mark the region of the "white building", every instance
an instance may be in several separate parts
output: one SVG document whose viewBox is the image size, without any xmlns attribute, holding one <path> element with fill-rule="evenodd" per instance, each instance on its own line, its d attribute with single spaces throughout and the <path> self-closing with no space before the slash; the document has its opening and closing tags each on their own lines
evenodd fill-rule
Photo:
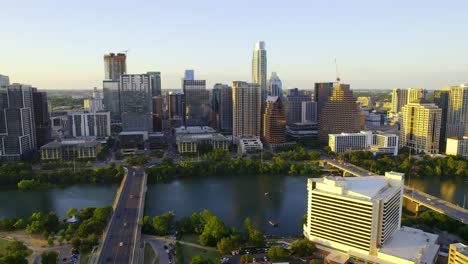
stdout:
<svg viewBox="0 0 468 264">
<path fill-rule="evenodd" d="M 459 155 L 467 157 L 468 155 L 468 137 L 463 137 L 463 139 L 453 138 L 447 138 L 446 153 L 448 155 Z"/>
<path fill-rule="evenodd" d="M 9 77 L 4 75 L 1 75 L 0 73 L 0 87 L 5 86 L 9 86 L 10 84 Z"/>
<path fill-rule="evenodd" d="M 92 113 L 102 111 L 104 110 L 103 99 L 101 94 L 97 89 L 96 87 L 95 87 L 90 97 L 86 99 L 84 99 L 83 104 L 84 107 L 83 107 L 85 111 L 88 111 Z"/>
<path fill-rule="evenodd" d="M 259 152 L 264 149 L 263 148 L 263 144 L 260 139 L 259 137 L 244 137 L 239 139 L 238 148 L 238 152 L 240 155 L 248 153 Z"/>
<path fill-rule="evenodd" d="M 453 243 L 455 244 L 451 244 L 450 243 L 448 264 L 455 264 L 468 263 L 468 246 L 464 244 L 460 243 Z"/>
<path fill-rule="evenodd" d="M 404 173 L 388 172 L 383 176 L 355 177 L 347 178 L 332 176 L 308 180 L 308 198 L 307 221 L 304 227 L 304 235 L 310 240 L 316 243 L 318 248 L 325 252 L 340 252 L 353 261 L 361 261 L 371 263 L 434 263 L 439 247 L 436 243 L 437 236 L 414 229 L 400 226 L 401 220 L 404 182 Z"/>
<path fill-rule="evenodd" d="M 110 116 L 110 112 L 97 112 L 93 113 L 82 111 L 78 112 L 68 112 L 67 114 L 68 120 L 67 124 L 68 130 L 68 136 L 73 137 L 106 137 L 111 136 L 111 130 L 110 126 L 111 122 Z"/>
<path fill-rule="evenodd" d="M 376 154 L 385 153 L 389 153 L 394 155 L 398 155 L 398 136 L 395 134 L 374 134 L 370 131 L 362 131 L 358 133 L 352 133 L 330 134 L 329 137 L 329 146 L 333 152 L 342 153 L 347 151 L 358 150 L 369 150 Z"/>
</svg>

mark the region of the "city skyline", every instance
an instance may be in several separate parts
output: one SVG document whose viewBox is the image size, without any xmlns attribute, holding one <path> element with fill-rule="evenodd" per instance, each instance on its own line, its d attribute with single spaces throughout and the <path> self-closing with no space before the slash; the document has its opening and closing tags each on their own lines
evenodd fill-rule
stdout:
<svg viewBox="0 0 468 264">
<path fill-rule="evenodd" d="M 122 9 L 120 2 L 99 2 L 83 1 L 78 5 L 56 1 L 47 1 L 43 3 L 24 1 L 23 4 L 5 2 L 2 6 L 7 25 L 0 33 L 8 42 L 2 42 L 0 73 L 10 76 L 11 82 L 31 84 L 42 89 L 84 89 L 101 88 L 104 71 L 102 56 L 107 53 L 128 51 L 128 73 L 161 71 L 162 89 L 180 89 L 180 81 L 185 69 L 194 69 L 200 79 L 207 79 L 207 88 L 211 88 L 216 83 L 231 83 L 237 80 L 250 81 L 251 51 L 257 41 L 265 41 L 268 51 L 268 77 L 274 70 L 281 76 L 285 90 L 291 88 L 312 89 L 315 82 L 332 81 L 336 78 L 334 59 L 337 57 L 341 80 L 346 83 L 351 83 L 354 89 L 383 89 L 420 87 L 431 90 L 466 82 L 468 52 L 464 48 L 468 42 L 468 38 L 462 34 L 468 23 L 463 19 L 467 4 L 460 1 L 440 2 L 432 1 L 424 2 L 424 7 L 416 3 L 374 3 L 369 0 L 351 4 L 340 0 L 333 4 L 301 1 L 268 3 L 264 1 L 252 3 L 245 1 L 221 4 L 215 1 L 166 3 L 152 3 L 140 2 Z M 213 19 L 223 13 L 228 17 L 231 12 L 235 12 L 240 19 Z M 114 14 L 119 14 L 125 23 L 116 24 Z M 265 24 L 262 31 L 250 25 L 256 23 Z M 185 39 L 197 39 L 188 43 Z"/>
</svg>

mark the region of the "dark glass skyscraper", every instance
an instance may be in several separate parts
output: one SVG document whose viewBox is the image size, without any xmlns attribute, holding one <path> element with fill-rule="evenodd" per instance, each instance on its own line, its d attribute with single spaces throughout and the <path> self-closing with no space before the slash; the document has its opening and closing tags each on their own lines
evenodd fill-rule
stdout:
<svg viewBox="0 0 468 264">
<path fill-rule="evenodd" d="M 439 90 L 434 91 L 434 103 L 442 110 L 441 119 L 440 139 L 439 142 L 439 151 L 440 153 L 444 153 L 446 149 L 446 137 L 447 117 L 448 109 L 450 92 L 450 88 L 447 89 Z"/>
<path fill-rule="evenodd" d="M 305 102 L 309 102 L 313 100 L 310 96 L 306 95 L 301 91 L 297 88 L 293 88 L 288 90 L 287 98 L 286 111 L 287 118 L 286 119 L 288 124 L 300 123 L 302 120 L 302 103 Z"/>
<path fill-rule="evenodd" d="M 183 92 L 185 96 L 185 126 L 208 126 L 209 124 L 210 107 L 209 102 L 209 92 L 206 88 L 206 80 L 183 80 Z"/>
<path fill-rule="evenodd" d="M 329 97 L 332 95 L 334 86 L 333 82 L 326 82 L 322 83 L 315 83 L 314 88 L 314 101 L 317 102 L 317 114 L 319 117 L 323 108 L 327 102 Z"/>
<path fill-rule="evenodd" d="M 216 124 L 215 128 L 223 132 L 228 132 L 232 131 L 233 114 L 232 109 L 233 108 L 232 101 L 232 88 L 225 84 L 215 84 L 215 85 L 212 91 L 211 103 L 212 109 L 212 115 L 215 119 Z"/>
<path fill-rule="evenodd" d="M 50 117 L 48 109 L 47 92 L 40 92 L 35 88 L 33 88 L 33 110 L 35 121 L 36 134 L 37 148 L 39 148 L 47 143 L 51 140 L 51 128 Z"/>
<path fill-rule="evenodd" d="M 121 75 L 120 86 L 120 103 L 122 119 L 122 126 L 124 131 L 152 131 L 152 89 L 149 74 L 125 74 Z"/>
</svg>

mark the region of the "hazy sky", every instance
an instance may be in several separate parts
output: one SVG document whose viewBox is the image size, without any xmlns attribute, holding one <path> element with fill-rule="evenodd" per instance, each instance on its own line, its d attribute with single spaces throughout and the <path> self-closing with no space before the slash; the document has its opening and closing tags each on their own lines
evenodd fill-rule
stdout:
<svg viewBox="0 0 468 264">
<path fill-rule="evenodd" d="M 252 48 L 257 40 L 265 40 L 268 53 L 268 72 L 276 71 L 283 82 L 283 88 L 312 88 L 314 82 L 335 80 L 334 57 L 338 59 L 341 79 L 355 89 L 388 89 L 396 87 L 420 87 L 431 89 L 468 82 L 468 1 L 429 0 L 421 1 L 413 0 L 323 1 L 203 0 L 106 1 L 102 0 L 29 0 L 0 0 L 0 74 L 10 75 L 11 81 L 30 84 L 40 88 L 90 89 L 95 86 L 101 88 L 104 75 L 103 54 L 128 50 L 127 67 L 128 73 L 142 73 L 148 71 L 161 71 L 163 89 L 179 88 L 184 69 L 194 69 L 197 79 L 207 79 L 210 89 L 215 82 L 231 83 L 234 79 L 250 81 Z"/>
</svg>

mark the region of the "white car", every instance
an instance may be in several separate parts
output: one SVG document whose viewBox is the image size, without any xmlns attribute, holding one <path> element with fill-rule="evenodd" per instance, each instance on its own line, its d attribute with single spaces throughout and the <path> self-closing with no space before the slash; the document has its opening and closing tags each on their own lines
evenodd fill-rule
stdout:
<svg viewBox="0 0 468 264">
<path fill-rule="evenodd" d="M 123 242 L 120 242 L 119 245 L 121 248 L 123 246 Z"/>
</svg>

